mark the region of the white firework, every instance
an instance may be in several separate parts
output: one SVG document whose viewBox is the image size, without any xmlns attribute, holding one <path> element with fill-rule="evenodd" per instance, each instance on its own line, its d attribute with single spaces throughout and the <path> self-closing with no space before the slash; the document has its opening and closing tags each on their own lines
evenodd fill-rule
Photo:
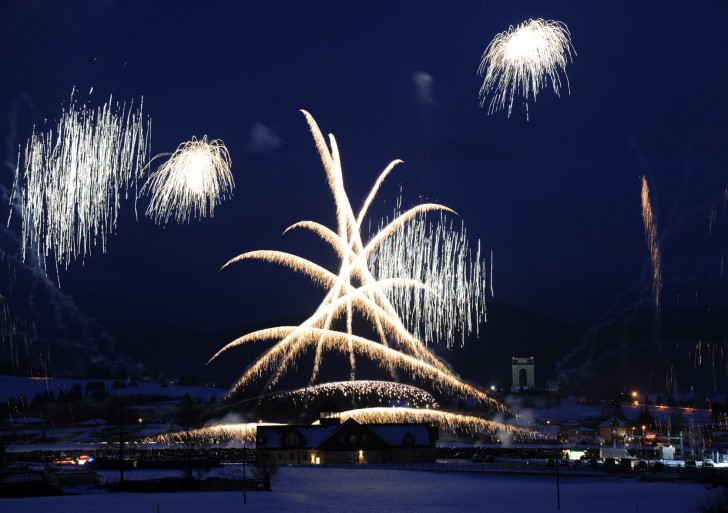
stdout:
<svg viewBox="0 0 728 513">
<path fill-rule="evenodd" d="M 529 19 L 516 27 L 510 26 L 508 30 L 499 34 L 493 39 L 484 52 L 478 71 L 479 75 L 484 76 L 484 81 L 480 91 L 480 104 L 483 108 L 489 95 L 493 92 L 488 109 L 488 114 L 501 109 L 508 103 L 508 116 L 510 117 L 515 96 L 518 91 L 523 96 L 528 118 L 528 100 L 531 95 L 536 102 L 537 94 L 550 83 L 556 95 L 559 96 L 562 85 L 560 73 L 563 73 L 568 91 L 569 84 L 566 69 L 567 62 L 573 62 L 572 53 L 576 54 L 571 41 L 570 33 L 566 25 L 561 22 L 541 19 Z"/>
<path fill-rule="evenodd" d="M 132 188 L 136 198 L 136 184 L 142 173 L 148 156 L 150 121 L 144 122 L 141 102 L 138 110 L 127 109 L 125 104 L 114 104 L 111 100 L 95 111 L 85 105 L 77 106 L 72 92 L 69 108 L 63 112 L 55 128 L 41 133 L 33 133 L 19 157 L 15 176 L 14 191 L 20 192 L 22 225 L 22 259 L 34 258 L 45 268 L 48 257 L 54 258 L 56 268 L 67 268 L 71 261 L 89 255 L 93 247 L 100 245 L 103 253 L 106 249 L 107 238 L 116 228 L 121 199 L 126 198 Z"/>
<path fill-rule="evenodd" d="M 145 214 L 159 224 L 165 224 L 173 217 L 178 223 L 187 222 L 192 218 L 214 216 L 214 208 L 233 193 L 234 183 L 229 152 L 221 140 L 208 141 L 205 135 L 200 141 L 196 139 L 180 144 L 176 151 L 151 175 L 142 189 L 142 193 L 151 192 L 151 199 Z M 165 156 L 171 154 L 163 154 L 158 156 Z"/>
</svg>

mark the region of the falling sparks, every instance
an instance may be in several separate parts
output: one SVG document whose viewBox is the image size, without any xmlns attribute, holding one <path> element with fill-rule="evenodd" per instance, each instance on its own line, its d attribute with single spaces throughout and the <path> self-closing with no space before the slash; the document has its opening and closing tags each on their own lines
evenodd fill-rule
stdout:
<svg viewBox="0 0 728 513">
<path fill-rule="evenodd" d="M 142 172 L 148 153 L 150 123 L 143 120 L 141 103 L 138 110 L 127 109 L 125 104 L 114 104 L 111 100 L 96 110 L 77 105 L 72 93 L 69 109 L 64 111 L 56 126 L 43 133 L 33 133 L 18 160 L 14 189 L 21 192 L 22 242 L 22 259 L 34 258 L 46 269 L 46 258 L 53 257 L 56 268 L 67 268 L 71 261 L 91 254 L 91 248 L 100 244 L 102 253 L 106 251 L 107 238 L 116 228 L 120 202 L 136 184 Z"/>
<path fill-rule="evenodd" d="M 395 160 L 387 166 L 376 181 L 358 214 L 354 213 L 344 187 L 341 163 L 335 137 L 329 136 L 330 148 L 312 116 L 303 111 L 312 133 L 323 164 L 336 207 L 337 232 L 313 221 L 302 221 L 289 227 L 309 230 L 333 248 L 341 262 L 339 274 L 335 274 L 310 261 L 292 254 L 275 251 L 255 251 L 242 254 L 226 263 L 224 267 L 241 260 L 254 259 L 280 264 L 302 273 L 329 290 L 324 299 L 311 317 L 298 326 L 286 326 L 256 331 L 232 341 L 214 355 L 211 361 L 224 352 L 239 345 L 262 340 L 278 340 L 275 344 L 251 364 L 230 390 L 234 392 L 265 375 L 269 376 L 263 392 L 276 384 L 282 375 L 293 367 L 299 356 L 309 349 L 315 350 L 315 359 L 310 379 L 311 385 L 317 379 L 324 351 L 334 351 L 350 355 L 351 379 L 355 379 L 356 357 L 363 356 L 379 364 L 393 375 L 398 370 L 406 371 L 411 377 L 432 383 L 434 387 L 503 407 L 483 392 L 461 380 L 417 338 L 408 331 L 386 293 L 390 288 L 428 289 L 428 285 L 412 278 L 394 277 L 376 280 L 367 262 L 376 251 L 408 223 L 428 211 L 453 211 L 439 204 L 422 204 L 405 211 L 383 227 L 365 245 L 361 236 L 361 228 L 368 210 L 382 183 L 399 161 Z M 352 330 L 355 313 L 372 322 L 379 338 L 377 342 L 355 335 Z M 344 324 L 346 331 L 334 329 Z"/>
<path fill-rule="evenodd" d="M 557 21 L 535 20 L 531 19 L 515 27 L 510 26 L 508 30 L 499 34 L 493 39 L 484 52 L 478 72 L 484 79 L 480 92 L 480 104 L 482 108 L 493 91 L 488 108 L 488 114 L 505 108 L 507 102 L 509 118 L 517 91 L 524 97 L 528 119 L 528 100 L 530 95 L 536 100 L 539 91 L 550 83 L 557 97 L 562 86 L 560 73 L 564 74 L 568 90 L 568 77 L 565 69 L 568 62 L 572 62 L 572 51 L 576 54 L 572 45 L 569 31 L 565 24 Z"/>
<path fill-rule="evenodd" d="M 214 207 L 230 196 L 234 187 L 234 182 L 231 170 L 231 160 L 227 149 L 221 140 L 208 141 L 205 135 L 200 141 L 194 138 L 190 141 L 180 144 L 176 151 L 151 175 L 142 189 L 143 193 L 151 191 L 151 199 L 145 214 L 159 224 L 166 224 L 173 217 L 177 223 L 189 222 L 191 218 L 201 218 L 214 215 Z"/>
<path fill-rule="evenodd" d="M 438 404 L 431 394 L 417 387 L 400 383 L 374 380 L 359 380 L 355 381 L 330 382 L 291 391 L 279 392 L 273 395 L 273 399 L 290 398 L 298 402 L 306 402 L 319 399 L 323 397 L 330 397 L 337 393 L 341 393 L 355 401 L 374 401 L 381 404 L 393 400 L 400 402 L 405 402 L 416 407 L 423 407 L 436 408 Z"/>
<path fill-rule="evenodd" d="M 381 244 L 368 260 L 373 275 L 380 281 L 403 278 L 424 284 L 424 288 L 391 287 L 385 292 L 405 324 L 415 337 L 421 339 L 427 344 L 445 341 L 449 348 L 458 335 L 463 346 L 467 335 L 474 331 L 478 334 L 479 324 L 485 320 L 485 309 L 487 264 L 480 257 L 480 243 L 473 256 L 464 226 L 458 231 L 453 228 L 453 223 L 442 216 L 437 224 L 428 223 L 425 215 L 418 215 Z"/>
<path fill-rule="evenodd" d="M 652 269 L 652 290 L 656 312 L 659 314 L 661 307 L 661 290 L 662 286 L 661 269 L 661 262 L 659 242 L 657 236 L 657 231 L 656 224 L 651 204 L 648 183 L 646 178 L 643 174 L 641 192 L 642 214 L 645 234 L 645 238 L 650 254 Z"/>
</svg>

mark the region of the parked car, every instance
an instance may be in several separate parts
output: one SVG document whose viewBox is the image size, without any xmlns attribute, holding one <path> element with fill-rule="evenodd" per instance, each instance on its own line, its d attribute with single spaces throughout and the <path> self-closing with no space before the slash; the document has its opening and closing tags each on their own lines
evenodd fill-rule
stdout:
<svg viewBox="0 0 728 513">
<path fill-rule="evenodd" d="M 688 468 L 696 468 L 696 464 L 695 460 L 691 459 L 687 459 L 686 461 L 685 459 L 685 467 Z"/>
<path fill-rule="evenodd" d="M 711 468 L 715 466 L 713 460 L 709 458 L 707 458 L 703 460 L 703 462 L 702 466 L 704 467 Z"/>
<path fill-rule="evenodd" d="M 642 471 L 646 471 L 648 468 L 647 462 L 642 460 L 640 460 L 634 465 L 634 469 L 637 470 Z"/>
<path fill-rule="evenodd" d="M 653 463 L 652 462 L 651 469 L 653 471 L 661 471 L 665 469 L 665 467 L 664 463 L 658 461 Z"/>
</svg>

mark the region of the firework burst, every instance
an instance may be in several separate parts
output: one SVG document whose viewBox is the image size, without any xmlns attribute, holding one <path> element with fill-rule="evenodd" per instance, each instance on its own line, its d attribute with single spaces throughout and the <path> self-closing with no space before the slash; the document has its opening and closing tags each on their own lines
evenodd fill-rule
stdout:
<svg viewBox="0 0 728 513">
<path fill-rule="evenodd" d="M 142 193 L 150 192 L 152 198 L 145 214 L 159 224 L 166 224 L 173 216 L 177 223 L 189 222 L 191 218 L 199 217 L 214 216 L 214 208 L 233 193 L 234 183 L 229 152 L 221 140 L 208 141 L 205 135 L 200 141 L 196 139 L 180 144 L 175 152 L 149 178 L 142 189 Z"/>
<path fill-rule="evenodd" d="M 56 268 L 67 268 L 71 261 L 89 255 L 93 247 L 98 246 L 105 252 L 108 235 L 116 228 L 121 199 L 127 197 L 132 188 L 136 195 L 136 184 L 142 173 L 148 154 L 150 123 L 143 120 L 141 103 L 138 110 L 127 109 L 125 104 L 114 104 L 111 100 L 96 110 L 77 105 L 72 93 L 70 105 L 63 113 L 55 128 L 41 133 L 33 133 L 19 157 L 15 176 L 14 191 L 20 191 L 22 226 L 22 259 L 34 258 L 46 269 L 46 258 L 53 257 Z"/>
<path fill-rule="evenodd" d="M 283 265 L 308 276 L 329 290 L 324 299 L 312 316 L 299 326 L 271 328 L 250 333 L 228 344 L 215 354 L 211 360 L 228 350 L 239 345 L 262 340 L 278 340 L 249 367 L 231 389 L 232 393 L 264 375 L 270 375 L 263 392 L 276 384 L 282 375 L 293 367 L 299 356 L 309 349 L 315 349 L 315 359 L 310 381 L 312 385 L 318 375 L 324 351 L 348 352 L 351 369 L 351 380 L 355 379 L 356 356 L 364 356 L 380 364 L 394 376 L 397 370 L 404 370 L 414 377 L 431 383 L 438 388 L 502 406 L 481 391 L 463 382 L 416 337 L 411 334 L 402 322 L 395 307 L 387 297 L 386 290 L 399 287 L 429 290 L 428 285 L 415 279 L 398 277 L 376 280 L 368 264 L 369 258 L 391 237 L 418 216 L 429 211 L 453 211 L 439 204 L 421 204 L 397 215 L 394 220 L 384 226 L 365 244 L 361 236 L 361 228 L 369 207 L 384 180 L 399 161 L 391 162 L 377 179 L 360 212 L 355 215 L 344 188 L 341 164 L 336 140 L 330 135 L 330 149 L 313 118 L 304 111 L 322 161 L 336 206 L 337 232 L 310 220 L 297 223 L 290 228 L 306 228 L 331 246 L 340 257 L 341 267 L 337 275 L 308 260 L 291 254 L 275 251 L 255 251 L 242 254 L 228 262 L 224 267 L 240 260 L 255 259 Z M 376 342 L 353 334 L 353 320 L 356 313 L 371 321 L 380 339 Z M 333 329 L 340 324 L 345 324 L 346 332 Z"/>
<path fill-rule="evenodd" d="M 505 108 L 508 102 L 508 118 L 511 113 L 515 96 L 517 92 L 523 96 L 528 119 L 528 100 L 531 95 L 536 102 L 537 94 L 550 83 L 556 95 L 559 96 L 562 85 L 560 73 L 563 73 L 568 91 L 569 84 L 565 69 L 568 62 L 572 62 L 572 53 L 577 54 L 572 45 L 569 30 L 562 22 L 539 19 L 531 20 L 522 23 L 516 27 L 510 26 L 508 30 L 499 34 L 493 39 L 484 52 L 478 72 L 484 79 L 480 92 L 480 103 L 483 108 L 489 95 L 493 92 L 488 109 L 488 114 Z"/>
</svg>

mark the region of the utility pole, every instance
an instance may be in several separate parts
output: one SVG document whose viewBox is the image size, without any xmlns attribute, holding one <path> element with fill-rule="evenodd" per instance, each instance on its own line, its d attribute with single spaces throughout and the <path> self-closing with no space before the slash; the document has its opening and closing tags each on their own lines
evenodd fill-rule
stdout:
<svg viewBox="0 0 728 513">
<path fill-rule="evenodd" d="M 559 474 L 560 458 L 556 458 L 555 460 L 556 480 L 557 502 L 557 509 L 561 510 L 560 509 L 560 485 Z"/>
<path fill-rule="evenodd" d="M 243 441 L 243 485 L 244 503 L 247 503 L 247 490 L 246 467 L 247 446 L 247 442 Z"/>
</svg>

